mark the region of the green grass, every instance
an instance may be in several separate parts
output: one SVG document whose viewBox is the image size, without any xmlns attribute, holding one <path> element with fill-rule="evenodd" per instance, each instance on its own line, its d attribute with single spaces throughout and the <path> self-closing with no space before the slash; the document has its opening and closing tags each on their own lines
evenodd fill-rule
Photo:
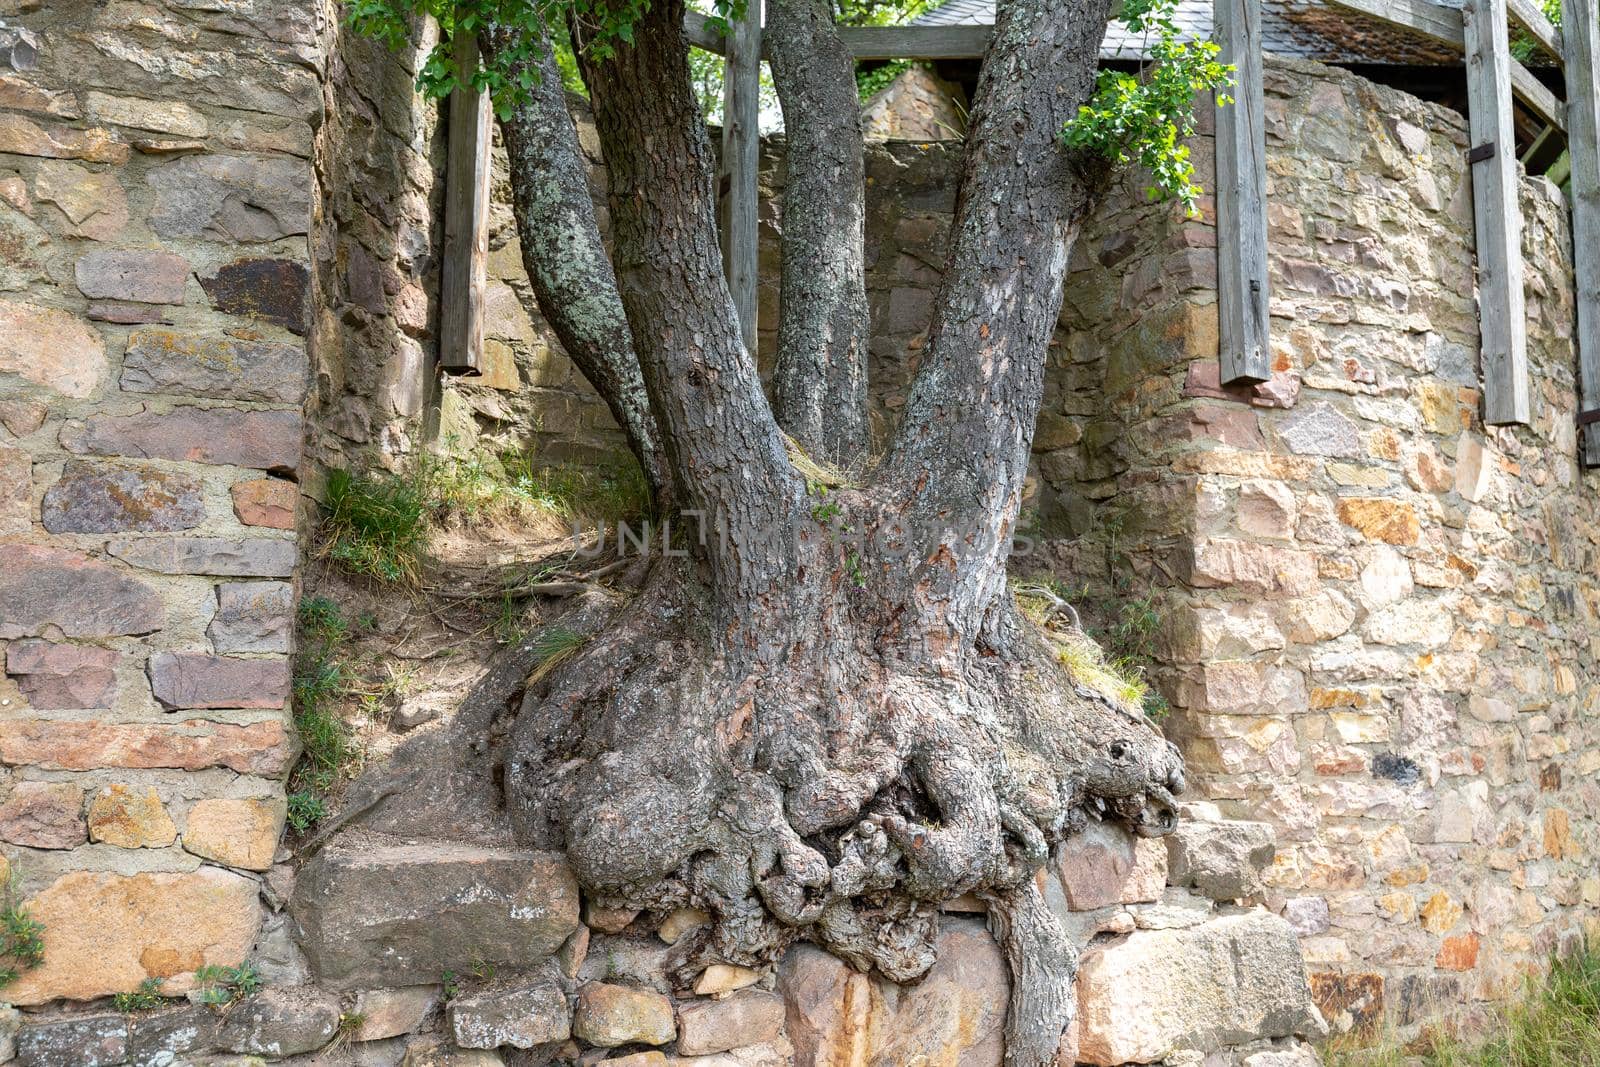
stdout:
<svg viewBox="0 0 1600 1067">
<path fill-rule="evenodd" d="M 287 823 L 301 834 L 314 827 L 327 813 L 326 795 L 340 776 L 346 774 L 358 756 L 349 728 L 339 711 L 339 703 L 351 687 L 339 655 L 350 629 L 337 604 L 325 597 L 308 597 L 298 605 L 299 648 L 293 681 L 293 718 L 302 743 L 302 755 L 291 778 Z"/>
<path fill-rule="evenodd" d="M 420 555 L 427 543 L 427 504 L 417 480 L 388 476 L 357 475 L 345 470 L 332 470 L 327 481 L 326 520 L 329 555 L 351 573 L 389 582 L 416 580 Z"/>
<path fill-rule="evenodd" d="M 117 993 L 113 998 L 113 1004 L 116 1011 L 125 1014 L 153 1010 L 162 1006 L 166 1002 L 161 993 L 161 980 L 153 977 L 143 980 L 134 992 Z"/>
<path fill-rule="evenodd" d="M 197 988 L 196 999 L 201 1003 L 217 1006 L 225 1006 L 260 990 L 262 986 L 261 978 L 253 965 L 246 963 L 236 967 L 228 967 L 209 965 L 200 967 L 195 973 Z"/>
<path fill-rule="evenodd" d="M 18 875 L 13 871 L 0 899 L 0 988 L 16 981 L 22 971 L 35 968 L 44 962 L 43 924 L 31 916 L 19 900 Z"/>
<path fill-rule="evenodd" d="M 1431 1030 L 1426 1038 L 1403 1047 L 1391 1039 L 1367 1048 L 1353 1048 L 1336 1039 L 1325 1051 L 1326 1067 L 1401 1067 L 1412 1062 L 1428 1067 L 1600 1067 L 1600 954 L 1591 946 L 1568 957 L 1552 959 L 1548 972 L 1529 979 L 1520 997 L 1502 1009 L 1496 1024 L 1488 1033 L 1469 1039 Z"/>
</svg>

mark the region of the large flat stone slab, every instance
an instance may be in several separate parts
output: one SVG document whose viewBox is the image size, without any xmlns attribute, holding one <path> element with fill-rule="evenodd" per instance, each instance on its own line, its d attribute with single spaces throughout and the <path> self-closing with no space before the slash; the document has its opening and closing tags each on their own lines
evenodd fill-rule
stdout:
<svg viewBox="0 0 1600 1067">
<path fill-rule="evenodd" d="M 451 843 L 334 845 L 317 856 L 300 874 L 292 907 L 305 935 L 301 944 L 320 982 L 340 990 L 437 982 L 443 972 L 467 973 L 490 965 L 501 972 L 529 969 L 555 952 L 579 924 L 579 891 L 574 876 L 558 854 Z"/>
</svg>

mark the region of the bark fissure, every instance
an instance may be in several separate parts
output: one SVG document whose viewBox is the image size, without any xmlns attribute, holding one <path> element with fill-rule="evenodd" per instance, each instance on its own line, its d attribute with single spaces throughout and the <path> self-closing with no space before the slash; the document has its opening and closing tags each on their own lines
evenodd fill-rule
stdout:
<svg viewBox="0 0 1600 1067">
<path fill-rule="evenodd" d="M 780 424 L 813 456 L 843 469 L 861 461 L 868 446 L 867 393 L 868 318 L 864 257 L 865 195 L 864 152 L 853 58 L 836 30 L 830 0 L 775 0 L 767 6 L 764 37 L 783 114 L 787 147 L 782 219 L 781 301 L 774 380 L 775 407 Z"/>
</svg>

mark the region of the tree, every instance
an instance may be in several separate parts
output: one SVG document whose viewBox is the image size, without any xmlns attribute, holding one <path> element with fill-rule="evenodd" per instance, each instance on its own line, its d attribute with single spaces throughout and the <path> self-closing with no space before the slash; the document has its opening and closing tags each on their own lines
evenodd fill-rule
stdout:
<svg viewBox="0 0 1600 1067">
<path fill-rule="evenodd" d="M 1006 573 L 1070 248 L 1115 156 L 1146 135 L 1159 109 L 1120 82 L 1121 101 L 1096 98 L 1098 51 L 1112 0 L 1002 0 L 973 105 L 948 263 L 914 385 L 894 436 L 874 452 L 867 421 L 863 150 L 853 65 L 828 0 L 767 0 L 765 36 L 789 141 L 777 371 L 770 403 L 742 340 L 718 253 L 712 154 L 691 82 L 681 0 L 564 0 L 539 9 L 526 0 L 355 0 L 357 25 L 396 38 L 419 9 L 438 16 L 447 35 L 477 33 L 484 58 L 480 71 L 455 71 L 439 57 L 424 76 L 440 92 L 466 76 L 496 93 L 525 264 L 542 312 L 625 431 L 681 552 L 657 554 L 636 592 L 577 653 L 528 685 L 505 752 L 504 789 L 520 837 L 565 852 L 590 899 L 625 908 L 705 907 L 714 917 L 704 956 L 756 966 L 802 937 L 896 981 L 918 978 L 932 963 L 939 903 L 969 892 L 982 897 L 1015 981 L 1007 1028 L 1008 1064 L 1050 1064 L 1072 1013 L 1075 951 L 1043 900 L 1035 876 L 1054 847 L 1094 818 L 1116 819 L 1144 836 L 1172 830 L 1183 761 L 1138 708 L 1124 707 L 1075 681 L 1010 595 Z M 596 223 L 546 19 L 563 18 L 589 94 L 610 180 L 611 253 Z M 1145 17 L 1153 4 L 1128 0 L 1130 17 Z"/>
</svg>

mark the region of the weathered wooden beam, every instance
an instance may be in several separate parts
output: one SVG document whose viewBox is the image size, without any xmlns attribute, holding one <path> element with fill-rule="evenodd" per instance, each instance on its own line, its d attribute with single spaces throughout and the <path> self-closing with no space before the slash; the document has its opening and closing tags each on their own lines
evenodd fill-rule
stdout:
<svg viewBox="0 0 1600 1067">
<path fill-rule="evenodd" d="M 994 27 L 984 25 L 873 27 L 840 27 L 841 38 L 858 61 L 901 59 L 962 59 L 981 58 L 985 53 Z M 727 51 L 726 38 L 714 28 L 709 17 L 689 10 L 685 15 L 686 31 L 692 45 L 723 56 Z"/>
<path fill-rule="evenodd" d="M 1462 11 L 1425 0 L 1330 0 L 1337 6 L 1369 17 L 1392 26 L 1423 35 L 1456 49 L 1466 51 Z M 1563 130 L 1565 125 L 1564 109 L 1554 94 L 1527 69 L 1510 58 L 1507 54 L 1508 76 L 1515 96 L 1545 123 Z M 1506 15 L 1503 3 L 1500 7 L 1502 20 Z"/>
<path fill-rule="evenodd" d="M 1468 88 L 1470 153 L 1476 234 L 1481 365 L 1484 382 L 1485 422 L 1492 424 L 1527 424 L 1530 420 L 1530 389 L 1526 347 L 1526 326 L 1517 161 L 1514 148 L 1511 111 L 1511 62 L 1504 0 L 1467 0 L 1462 11 Z"/>
<path fill-rule="evenodd" d="M 1217 107 L 1215 145 L 1217 222 L 1219 353 L 1221 380 L 1226 384 L 1262 382 L 1271 377 L 1263 71 L 1260 0 L 1214 0 L 1215 36 L 1222 49 L 1220 61 L 1236 65 L 1233 104 Z"/>
<path fill-rule="evenodd" d="M 724 71 L 724 107 L 722 169 L 726 191 L 722 232 L 725 271 L 747 350 L 753 355 L 757 352 L 758 268 L 758 213 L 760 132 L 761 0 L 749 0 L 744 17 L 730 26 Z"/>
<path fill-rule="evenodd" d="M 1600 466 L 1600 424 L 1588 419 L 1600 419 L 1600 14 L 1593 3 L 1572 3 L 1564 11 L 1563 41 L 1566 51 L 1570 177 L 1569 197 L 1573 213 L 1573 245 L 1577 311 L 1577 342 L 1580 372 L 1580 422 L 1583 426 L 1582 460 L 1585 466 Z"/>
<path fill-rule="evenodd" d="M 439 369 L 450 373 L 479 374 L 484 366 L 484 325 L 490 177 L 491 103 L 489 96 L 463 87 L 452 93 L 449 103 L 448 151 L 445 168 L 444 236 L 441 272 Z M 463 33 L 457 46 L 459 69 L 476 70 L 478 47 L 474 35 Z"/>
<path fill-rule="evenodd" d="M 1534 0 L 1506 0 L 1509 16 L 1542 47 L 1559 65 L 1565 62 L 1561 31 L 1551 23 L 1539 6 Z"/>
</svg>

